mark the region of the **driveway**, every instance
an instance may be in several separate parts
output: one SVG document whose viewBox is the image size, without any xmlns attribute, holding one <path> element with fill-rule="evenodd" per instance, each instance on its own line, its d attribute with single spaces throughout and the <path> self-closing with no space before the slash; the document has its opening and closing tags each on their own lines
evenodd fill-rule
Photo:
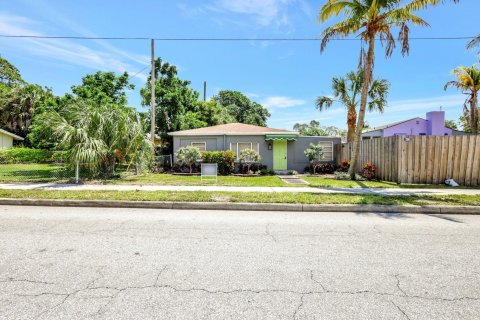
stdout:
<svg viewBox="0 0 480 320">
<path fill-rule="evenodd" d="M 477 319 L 480 312 L 480 216 L 410 215 L 390 214 L 179 211 L 165 210 L 21 207 L 2 206 L 0 210 L 0 319 L 271 319 Z"/>
</svg>

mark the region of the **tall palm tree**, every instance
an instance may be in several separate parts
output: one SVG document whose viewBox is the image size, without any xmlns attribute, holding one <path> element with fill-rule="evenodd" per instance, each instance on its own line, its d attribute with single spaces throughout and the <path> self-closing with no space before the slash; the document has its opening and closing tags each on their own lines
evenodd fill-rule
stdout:
<svg viewBox="0 0 480 320">
<path fill-rule="evenodd" d="M 360 52 L 361 64 L 365 70 L 364 83 L 362 87 L 360 105 L 355 136 L 353 152 L 349 174 L 355 180 L 355 169 L 358 158 L 361 136 L 364 123 L 369 87 L 372 78 L 376 37 L 386 44 L 385 53 L 387 57 L 391 56 L 396 44 L 392 32 L 392 28 L 399 27 L 399 40 L 401 44 L 401 51 L 404 56 L 409 53 L 409 24 L 427 26 L 427 22 L 412 13 L 430 5 L 436 5 L 444 2 L 444 0 L 411 0 L 403 5 L 401 0 L 328 0 L 320 10 L 318 17 L 319 22 L 324 22 L 343 13 L 345 19 L 326 28 L 322 33 L 321 52 L 325 49 L 331 39 L 353 35 L 359 36 L 362 42 L 362 48 Z M 366 55 L 363 49 L 363 44 L 367 45 L 368 49 Z M 451 0 L 458 3 L 458 0 Z"/>
<path fill-rule="evenodd" d="M 359 99 L 364 80 L 364 70 L 359 70 L 356 72 L 350 72 L 344 77 L 333 77 L 332 82 L 333 98 L 328 96 L 319 96 L 316 101 L 316 106 L 319 111 L 322 111 L 331 107 L 335 101 L 341 102 L 347 109 L 347 124 L 348 128 L 347 133 L 347 142 L 353 142 L 354 141 L 357 118 L 357 108 L 359 104 Z M 371 85 L 368 93 L 369 99 L 368 108 L 370 112 L 377 110 L 382 113 L 387 104 L 386 98 L 390 85 L 388 81 L 384 79 L 374 80 Z"/>
<path fill-rule="evenodd" d="M 456 79 L 447 83 L 444 88 L 446 90 L 451 86 L 455 87 L 463 93 L 467 95 L 467 98 L 464 104 L 464 112 L 470 125 L 472 133 L 477 134 L 479 133 L 479 121 L 478 98 L 478 94 L 480 90 L 480 69 L 475 65 L 468 67 L 461 66 L 452 71 L 453 74 Z"/>
<path fill-rule="evenodd" d="M 0 123 L 10 131 L 21 136 L 25 137 L 32 120 L 37 104 L 47 96 L 48 92 L 44 91 L 40 86 L 31 84 L 27 84 L 23 85 L 19 85 L 15 86 L 4 95 L 0 96 Z"/>
</svg>

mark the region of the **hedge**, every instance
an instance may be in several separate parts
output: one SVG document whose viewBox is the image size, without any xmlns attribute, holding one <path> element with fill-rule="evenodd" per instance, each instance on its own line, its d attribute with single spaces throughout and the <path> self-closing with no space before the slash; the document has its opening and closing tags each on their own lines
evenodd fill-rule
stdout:
<svg viewBox="0 0 480 320">
<path fill-rule="evenodd" d="M 66 156 L 65 152 L 56 152 L 48 150 L 39 149 L 21 148 L 11 148 L 7 149 L 0 149 L 0 163 L 44 163 L 63 162 L 66 160 Z"/>
<path fill-rule="evenodd" d="M 218 163 L 218 173 L 221 175 L 229 175 L 233 173 L 235 169 L 235 165 L 234 163 L 235 157 L 235 153 L 230 150 L 226 151 L 207 151 L 203 152 L 202 157 L 202 163 Z"/>
</svg>

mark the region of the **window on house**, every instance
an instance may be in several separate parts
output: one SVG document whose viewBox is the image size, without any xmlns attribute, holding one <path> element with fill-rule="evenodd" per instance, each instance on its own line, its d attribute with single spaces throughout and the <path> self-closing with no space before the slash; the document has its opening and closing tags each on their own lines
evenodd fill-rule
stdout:
<svg viewBox="0 0 480 320">
<path fill-rule="evenodd" d="M 425 136 L 427 134 L 425 133 L 419 133 L 420 136 Z"/>
<path fill-rule="evenodd" d="M 193 142 L 192 141 L 191 146 L 196 147 L 201 151 L 199 152 L 205 152 L 206 150 L 206 142 Z"/>
<path fill-rule="evenodd" d="M 328 161 L 333 161 L 333 142 L 331 141 L 320 141 L 319 143 L 321 146 L 323 150 L 323 160 Z"/>
<path fill-rule="evenodd" d="M 250 149 L 255 150 L 258 154 L 259 152 L 259 143 L 249 142 L 239 142 L 237 143 L 231 143 L 230 146 L 230 150 L 232 150 L 236 155 L 236 160 L 238 160 L 239 155 L 242 150 L 246 149 Z"/>
</svg>

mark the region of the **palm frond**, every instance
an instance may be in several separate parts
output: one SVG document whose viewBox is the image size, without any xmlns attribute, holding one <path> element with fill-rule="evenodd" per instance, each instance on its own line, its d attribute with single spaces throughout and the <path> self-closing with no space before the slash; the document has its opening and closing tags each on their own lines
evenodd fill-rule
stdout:
<svg viewBox="0 0 480 320">
<path fill-rule="evenodd" d="M 334 99 L 331 98 L 326 96 L 320 96 L 322 97 L 317 97 L 315 104 L 317 109 L 320 111 L 329 108 L 333 105 Z"/>
</svg>

